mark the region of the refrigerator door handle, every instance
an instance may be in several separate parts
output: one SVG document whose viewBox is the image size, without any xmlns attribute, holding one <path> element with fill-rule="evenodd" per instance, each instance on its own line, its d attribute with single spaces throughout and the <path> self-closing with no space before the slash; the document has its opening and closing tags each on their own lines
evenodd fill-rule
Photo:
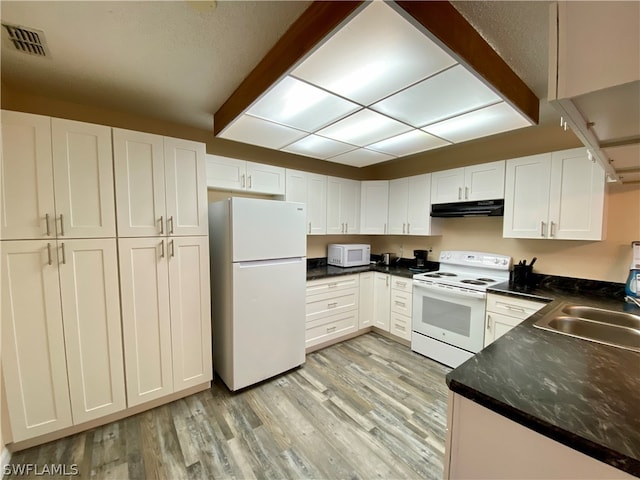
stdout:
<svg viewBox="0 0 640 480">
<path fill-rule="evenodd" d="M 306 262 L 306 258 L 302 257 L 296 257 L 292 258 L 274 259 L 253 261 L 235 262 L 235 264 L 240 268 L 245 268 L 264 267 L 276 265 L 293 264 L 297 263 Z"/>
</svg>

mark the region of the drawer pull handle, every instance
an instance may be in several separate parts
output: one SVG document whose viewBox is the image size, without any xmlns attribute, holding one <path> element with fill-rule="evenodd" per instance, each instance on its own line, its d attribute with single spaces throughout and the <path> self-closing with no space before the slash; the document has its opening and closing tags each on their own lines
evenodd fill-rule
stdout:
<svg viewBox="0 0 640 480">
<path fill-rule="evenodd" d="M 396 305 L 404 307 L 407 305 L 403 302 L 401 302 L 396 300 L 395 303 Z"/>
<path fill-rule="evenodd" d="M 332 282 L 334 283 L 330 283 L 326 286 L 328 286 L 328 288 L 334 288 L 338 286 L 337 282 Z"/>
<path fill-rule="evenodd" d="M 331 304 L 330 302 L 327 306 L 329 309 L 337 307 L 338 303 L 339 302 L 332 302 Z"/>
<path fill-rule="evenodd" d="M 400 287 L 406 287 L 407 283 L 406 285 L 406 282 L 401 282 L 397 281 L 396 284 Z"/>
<path fill-rule="evenodd" d="M 405 331 L 405 327 L 406 326 L 402 325 L 396 323 L 395 325 L 396 329 L 400 330 Z"/>
<path fill-rule="evenodd" d="M 525 313 L 525 309 L 520 307 L 517 307 L 509 305 L 505 305 L 505 306 L 508 310 L 515 311 L 523 313 Z"/>
<path fill-rule="evenodd" d="M 328 332 L 326 333 L 330 333 L 335 331 L 337 327 L 335 326 L 330 326 L 332 327 L 327 327 L 326 331 Z"/>
</svg>

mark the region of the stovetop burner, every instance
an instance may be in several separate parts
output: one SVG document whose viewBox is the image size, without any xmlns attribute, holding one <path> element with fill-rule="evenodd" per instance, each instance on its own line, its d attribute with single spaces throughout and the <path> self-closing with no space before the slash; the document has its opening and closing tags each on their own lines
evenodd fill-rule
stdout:
<svg viewBox="0 0 640 480">
<path fill-rule="evenodd" d="M 461 280 L 461 283 L 476 285 L 485 285 L 488 283 L 485 281 L 483 281 L 471 279 L 463 279 L 465 280 Z"/>
<path fill-rule="evenodd" d="M 477 280 L 482 282 L 486 282 L 491 283 L 498 281 L 497 280 L 490 278 L 478 278 Z"/>
<path fill-rule="evenodd" d="M 457 276 L 457 274 L 449 272 L 440 272 L 438 273 L 440 276 L 447 277 L 453 277 Z"/>
</svg>

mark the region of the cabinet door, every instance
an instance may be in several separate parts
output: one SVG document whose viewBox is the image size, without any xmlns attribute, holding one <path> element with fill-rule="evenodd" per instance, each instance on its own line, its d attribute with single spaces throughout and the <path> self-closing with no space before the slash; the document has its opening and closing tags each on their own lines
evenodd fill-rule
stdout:
<svg viewBox="0 0 640 480">
<path fill-rule="evenodd" d="M 59 242 L 60 254 L 59 274 L 60 279 L 70 397 L 74 424 L 80 423 L 123 410 L 126 406 L 117 259 L 115 239 L 84 239 L 80 240 L 67 240 Z"/>
<path fill-rule="evenodd" d="M 247 190 L 260 193 L 275 195 L 285 195 L 285 169 L 281 167 L 250 162 L 246 162 L 246 182 Z"/>
<path fill-rule="evenodd" d="M 365 234 L 383 234 L 387 233 L 388 208 L 389 192 L 389 182 L 385 180 L 381 181 L 365 181 L 360 184 L 361 191 L 360 206 L 360 233 Z"/>
<path fill-rule="evenodd" d="M 171 346 L 171 333 L 168 272 L 168 263 L 166 258 L 168 254 L 167 239 L 163 238 L 118 239 L 121 288 L 122 320 L 128 408 L 173 393 Z"/>
<path fill-rule="evenodd" d="M 116 190 L 118 237 L 136 237 L 161 235 L 165 233 L 165 183 L 163 137 L 156 135 L 113 128 L 114 163 Z"/>
<path fill-rule="evenodd" d="M 306 203 L 307 209 L 307 234 L 316 234 L 314 235 L 326 234 L 327 191 L 327 176 L 292 170 L 286 169 L 286 194 L 285 199 L 288 201 Z"/>
<path fill-rule="evenodd" d="M 503 225 L 503 238 L 546 238 L 548 230 L 549 193 L 551 166 L 551 154 L 540 154 L 531 156 L 508 160 L 506 166 L 505 199 Z"/>
<path fill-rule="evenodd" d="M 413 176 L 408 178 L 407 225 L 407 234 L 412 235 L 432 235 L 440 233 L 439 227 L 440 219 L 433 219 L 430 217 L 431 205 L 430 199 L 431 195 L 431 174 L 425 174 L 423 175 Z"/>
<path fill-rule="evenodd" d="M 55 241 L 30 241 L 2 242 L 1 282 L 2 298 L 1 308 L 2 320 L 2 363 L 13 442 L 17 442 L 68 427 L 72 424 L 67 375 L 56 249 Z"/>
<path fill-rule="evenodd" d="M 463 201 L 464 168 L 458 168 L 443 171 L 435 172 L 431 174 L 432 183 L 431 188 L 431 204 L 447 203 Z"/>
<path fill-rule="evenodd" d="M 603 219 L 605 184 L 605 177 L 604 170 L 596 163 L 588 159 L 584 148 L 568 150 L 552 153 L 549 220 L 549 238 L 583 240 L 603 240 Z"/>
<path fill-rule="evenodd" d="M 521 319 L 493 312 L 487 312 L 486 317 L 486 325 L 484 346 L 486 346 L 493 342 L 523 321 L 523 319 Z"/>
<path fill-rule="evenodd" d="M 345 225 L 345 233 L 350 234 L 356 234 L 360 233 L 360 182 L 358 181 L 344 179 L 342 183 L 341 195 L 340 198 L 341 220 Z"/>
<path fill-rule="evenodd" d="M 373 325 L 374 311 L 374 272 L 359 273 L 359 329 L 367 328 Z"/>
<path fill-rule="evenodd" d="M 55 197 L 57 216 L 56 223 L 58 236 L 70 238 L 105 237 L 114 237 L 116 232 L 115 221 L 115 207 L 111 127 L 53 118 L 52 123 L 52 147 L 54 172 Z"/>
<path fill-rule="evenodd" d="M 388 332 L 390 325 L 390 275 L 377 272 L 374 272 L 374 321 L 373 326 L 377 327 Z"/>
<path fill-rule="evenodd" d="M 167 221 L 165 227 L 167 234 L 172 235 L 208 235 L 208 217 L 207 194 L 205 164 L 205 147 L 202 143 L 179 139 L 164 137 L 166 204 Z"/>
<path fill-rule="evenodd" d="M 206 154 L 206 183 L 208 188 L 212 188 L 236 190 L 245 190 L 246 186 L 246 161 L 216 155 Z"/>
<path fill-rule="evenodd" d="M 2 111 L 2 155 L 0 155 L 2 208 L 0 212 L 0 239 L 39 239 L 56 236 L 53 224 L 55 219 L 52 158 L 51 147 L 51 125 L 49 117 L 9 111 Z"/>
<path fill-rule="evenodd" d="M 409 194 L 408 190 L 409 180 L 408 178 L 389 180 L 388 224 L 388 234 L 407 234 L 407 213 L 409 206 Z"/>
<path fill-rule="evenodd" d="M 499 161 L 465 167 L 465 176 L 464 199 L 469 201 L 482 200 L 500 199 L 504 198 L 505 160 Z"/>
<path fill-rule="evenodd" d="M 171 331 L 173 366 L 173 381 L 174 391 L 178 391 L 210 381 L 212 376 L 211 323 L 209 277 L 209 251 L 208 236 L 200 237 L 183 237 L 169 239 L 168 250 L 171 317 Z"/>
<path fill-rule="evenodd" d="M 341 219 L 341 205 L 342 179 L 334 177 L 327 177 L 327 192 L 326 233 L 329 234 L 340 234 L 344 233 L 344 223 Z"/>
</svg>

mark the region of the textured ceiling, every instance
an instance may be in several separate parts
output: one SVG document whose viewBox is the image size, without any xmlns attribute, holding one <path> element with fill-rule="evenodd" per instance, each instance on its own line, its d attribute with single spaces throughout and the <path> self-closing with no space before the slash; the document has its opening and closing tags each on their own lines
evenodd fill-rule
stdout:
<svg viewBox="0 0 640 480">
<path fill-rule="evenodd" d="M 172 121 L 209 130 L 212 126 L 213 114 L 310 2 L 284 1 L 160 1 L 148 2 L 48 1 L 1 1 L 1 21 L 44 30 L 52 58 L 45 59 L 18 53 L 2 47 L 2 81 L 13 89 Z M 507 1 L 454 2 L 455 6 L 541 99 L 546 98 L 547 72 L 547 35 L 548 1 L 513 2 Z M 546 103 L 542 101 L 541 122 L 546 122 L 553 114 L 545 115 Z"/>
</svg>

